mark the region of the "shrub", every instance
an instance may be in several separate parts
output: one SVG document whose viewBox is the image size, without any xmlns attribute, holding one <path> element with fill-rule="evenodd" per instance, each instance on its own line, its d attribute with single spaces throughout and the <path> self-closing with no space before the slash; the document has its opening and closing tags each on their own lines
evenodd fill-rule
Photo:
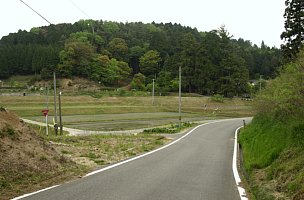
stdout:
<svg viewBox="0 0 304 200">
<path fill-rule="evenodd" d="M 224 98 L 223 95 L 218 94 L 214 94 L 216 95 L 212 96 L 211 100 L 215 102 L 218 102 L 223 103 L 224 102 Z"/>
<path fill-rule="evenodd" d="M 304 50 L 299 54 L 299 58 L 293 62 L 288 64 L 284 66 L 279 76 L 275 79 L 269 82 L 269 83 L 259 96 L 258 94 L 256 107 L 259 114 L 267 113 L 267 115 L 273 118 L 283 121 L 287 119 L 292 118 L 296 119 L 304 117 L 304 82 L 303 84 L 304 76 Z"/>
<path fill-rule="evenodd" d="M 18 135 L 17 134 L 13 128 L 8 125 L 1 130 L 0 131 L 0 137 L 7 137 L 14 138 Z"/>
</svg>

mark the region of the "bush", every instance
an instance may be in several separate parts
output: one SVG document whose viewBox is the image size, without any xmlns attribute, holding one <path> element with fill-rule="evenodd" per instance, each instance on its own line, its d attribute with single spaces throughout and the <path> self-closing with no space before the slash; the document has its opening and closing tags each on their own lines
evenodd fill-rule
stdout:
<svg viewBox="0 0 304 200">
<path fill-rule="evenodd" d="M 168 134 L 172 134 L 177 133 L 184 129 L 191 127 L 196 124 L 188 122 L 183 122 L 182 121 L 181 126 L 180 128 L 178 124 L 171 124 L 170 127 L 164 127 L 160 128 L 160 127 L 149 129 L 144 130 L 143 133 L 154 134 L 161 134 L 159 133 Z"/>
<path fill-rule="evenodd" d="M 256 108 L 259 114 L 263 114 L 275 119 L 279 119 L 281 121 L 291 118 L 296 119 L 300 118 L 304 118 L 304 82 L 303 84 L 304 76 L 304 50 L 299 54 L 299 58 L 295 61 L 284 66 L 283 69 L 278 77 L 270 82 L 258 97 L 257 100 Z"/>
<path fill-rule="evenodd" d="M 300 124 L 299 124 L 293 127 L 291 133 L 292 133 L 291 136 L 294 141 L 296 145 L 304 146 L 304 124 L 302 123 Z"/>
<path fill-rule="evenodd" d="M 146 89 L 145 85 L 145 81 L 146 77 L 143 74 L 139 73 L 137 74 L 135 74 L 131 83 L 131 88 L 137 90 L 145 91 Z"/>
<path fill-rule="evenodd" d="M 215 102 L 218 102 L 223 103 L 224 101 L 224 96 L 219 94 L 214 94 L 216 95 L 212 96 L 211 100 Z"/>
<path fill-rule="evenodd" d="M 8 137 L 13 139 L 16 138 L 17 134 L 13 128 L 10 126 L 9 125 L 5 126 L 1 131 L 0 129 L 0 137 Z"/>
</svg>

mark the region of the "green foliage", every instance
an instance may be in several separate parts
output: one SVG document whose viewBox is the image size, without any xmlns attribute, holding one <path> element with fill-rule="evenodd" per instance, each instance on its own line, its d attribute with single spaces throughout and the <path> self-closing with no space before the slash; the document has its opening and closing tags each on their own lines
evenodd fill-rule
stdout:
<svg viewBox="0 0 304 200">
<path fill-rule="evenodd" d="M 251 171 L 254 169 L 260 169 L 268 166 L 279 156 L 281 152 L 286 146 L 288 141 L 284 139 L 288 136 L 284 135 L 289 132 L 285 127 L 285 125 L 281 123 L 277 123 L 276 121 L 270 121 L 265 118 L 259 117 L 261 118 L 255 118 L 251 124 L 247 126 L 245 130 L 241 132 L 240 137 L 240 142 L 242 146 L 245 159 L 245 166 L 246 170 Z"/>
<path fill-rule="evenodd" d="M 143 74 L 139 73 L 137 74 L 135 74 L 131 83 L 131 88 L 137 90 L 142 90 L 144 91 L 146 89 L 145 84 L 145 78 L 146 78 Z"/>
<path fill-rule="evenodd" d="M 304 151 L 304 126 L 303 122 L 304 118 L 304 81 L 304 51 L 301 51 L 298 58 L 292 62 L 284 66 L 279 76 L 268 84 L 263 92 L 259 95 L 256 107 L 258 112 L 251 124 L 241 131 L 240 138 L 240 142 L 243 150 L 244 158 L 244 164 L 245 168 L 249 173 L 250 180 L 254 186 L 254 192 L 257 199 L 274 199 L 273 194 L 277 192 L 283 193 L 289 199 L 303 199 L 304 191 L 303 185 L 304 177 L 303 169 L 304 163 L 303 155 Z M 265 172 L 267 180 L 264 181 L 260 178 L 256 180 L 255 173 L 256 170 Z M 270 181 L 275 182 L 276 185 L 270 189 L 269 184 Z"/>
<path fill-rule="evenodd" d="M 224 96 L 219 94 L 216 94 L 212 96 L 211 100 L 215 102 L 218 102 L 223 103 L 224 101 Z"/>
<path fill-rule="evenodd" d="M 285 3 L 286 7 L 284 15 L 285 20 L 286 18 L 285 25 L 285 30 L 281 35 L 281 39 L 285 39 L 285 43 L 282 47 L 284 54 L 285 59 L 289 61 L 295 58 L 303 45 L 304 37 L 304 2 L 300 0 L 286 0 Z"/>
<path fill-rule="evenodd" d="M 182 130 L 192 127 L 197 124 L 193 123 L 187 122 L 182 122 L 180 128 L 178 124 L 171 124 L 171 126 L 169 127 L 160 127 L 149 129 L 144 130 L 143 133 L 148 134 L 171 134 L 178 133 Z"/>
<path fill-rule="evenodd" d="M 151 50 L 147 52 L 139 59 L 140 65 L 140 71 L 147 77 L 154 77 L 154 76 L 159 70 L 159 63 L 161 60 L 160 56 L 158 52 L 154 50 Z"/>
<path fill-rule="evenodd" d="M 52 78 L 53 76 L 53 72 L 50 70 L 46 68 L 43 68 L 40 73 L 41 77 L 41 79 L 47 80 Z"/>
<path fill-rule="evenodd" d="M 160 93 L 165 94 L 170 91 L 174 91 L 174 90 L 175 85 L 172 86 L 172 76 L 170 72 L 162 71 L 161 71 L 158 76 L 156 80 L 157 84 L 159 87 L 159 89 L 155 91 L 159 91 Z"/>
<path fill-rule="evenodd" d="M 127 60 L 128 46 L 125 40 L 121 38 L 114 38 L 109 42 L 108 47 L 109 51 L 111 52 L 113 57 L 118 59 L 121 60 Z"/>
<path fill-rule="evenodd" d="M 153 82 L 146 85 L 146 91 L 151 92 L 152 94 L 153 86 Z M 154 83 L 154 88 L 155 96 L 159 90 L 160 93 L 160 89 L 158 84 L 156 83 Z"/>
<path fill-rule="evenodd" d="M 155 128 L 151 129 L 147 129 L 143 131 L 143 133 L 147 133 L 152 134 L 150 133 L 154 134 L 165 133 L 169 134 L 176 133 L 177 131 L 176 129 L 164 128 Z"/>
<path fill-rule="evenodd" d="M 278 49 L 267 47 L 263 42 L 261 48 L 242 39 L 233 39 L 223 25 L 218 31 L 200 33 L 195 28 L 185 27 L 178 24 L 166 23 L 155 24 L 157 23 L 145 24 L 140 22 L 132 23 L 120 23 L 108 21 L 81 20 L 73 24 L 62 24 L 33 28 L 30 32 L 22 31 L 3 37 L 0 41 L 0 78 L 7 78 L 15 74 L 26 75 L 41 74 L 42 79 L 48 79 L 53 71 L 57 72 L 58 76 L 67 77 L 78 76 L 87 78 L 99 82 L 103 85 L 116 86 L 124 86 L 129 84 L 134 74 L 143 73 L 147 78 L 146 82 L 150 83 L 155 76 L 161 93 L 178 90 L 177 80 L 178 76 L 178 67 L 182 66 L 182 91 L 187 92 L 193 92 L 210 95 L 218 93 L 227 96 L 240 96 L 244 93 L 248 93 L 247 81 L 253 79 L 258 75 L 262 74 L 265 79 L 275 76 L 281 60 L 282 55 Z"/>
<path fill-rule="evenodd" d="M 120 28 L 119 27 L 117 23 L 109 21 L 105 21 L 102 26 L 103 30 L 110 36 L 111 36 L 118 32 Z"/>
<path fill-rule="evenodd" d="M 297 125 L 292 128 L 291 133 L 291 137 L 293 138 L 293 142 L 297 145 L 302 146 L 304 146 L 304 124 L 302 123 L 301 123 Z"/>
<path fill-rule="evenodd" d="M 171 89 L 169 89 L 173 92 L 177 92 L 179 89 L 179 82 L 178 78 L 176 78 L 170 81 L 170 85 Z"/>
<path fill-rule="evenodd" d="M 127 91 L 124 89 L 118 89 L 118 96 L 122 97 L 127 95 Z"/>
<path fill-rule="evenodd" d="M 303 168 L 304 162 L 303 156 L 304 150 L 303 124 L 301 120 L 290 120 L 283 122 L 268 119 L 270 118 L 260 116 L 254 118 L 253 122 L 241 131 L 239 139 L 242 147 L 244 159 L 244 165 L 249 175 L 250 182 L 253 187 L 253 191 L 256 199 L 263 199 L 267 196 L 271 199 L 273 199 L 272 194 L 276 192 L 284 193 L 292 199 L 301 199 L 300 196 L 304 194 L 303 186 L 304 176 Z M 271 192 L 267 190 L 269 183 L 261 183 L 261 178 L 256 180 L 255 176 L 256 170 L 261 170 L 265 172 L 264 181 L 271 181 L 276 182 L 276 186 L 271 188 Z"/>
<path fill-rule="evenodd" d="M 257 119 L 253 121 L 252 128 L 248 129 L 243 137 L 248 137 L 245 143 L 257 141 L 256 145 L 265 145 L 261 148 L 252 146 L 250 149 L 254 151 L 261 151 L 251 158 L 256 158 L 260 159 L 265 158 L 265 161 L 254 162 L 258 166 L 264 167 L 274 161 L 270 158 L 275 158 L 280 151 L 285 148 L 286 143 L 289 139 L 293 143 L 302 142 L 303 138 L 303 124 L 295 124 L 304 118 L 304 81 L 304 67 L 304 51 L 302 51 L 298 59 L 291 63 L 286 65 L 281 72 L 280 76 L 270 82 L 262 93 L 258 98 L 256 106 L 258 113 Z M 273 151 L 267 155 L 269 156 L 258 156 L 258 154 L 269 152 L 267 151 Z M 272 142 L 273 148 L 271 146 L 268 142 Z M 294 141 L 287 138 L 292 138 L 296 140 Z M 253 167 L 247 166 L 250 170 Z"/>
<path fill-rule="evenodd" d="M 89 76 L 90 68 L 90 64 L 92 60 L 94 57 L 94 52 L 93 48 L 89 43 L 81 41 L 68 40 L 65 44 L 65 48 L 60 53 L 60 59 L 61 63 L 58 66 L 59 74 L 64 77 L 71 77 L 72 75 L 88 77 Z"/>
<path fill-rule="evenodd" d="M 303 74 L 304 66 L 304 51 L 301 51 L 297 60 L 284 66 L 281 72 L 280 76 L 270 82 L 266 88 L 258 98 L 257 111 L 262 115 L 268 115 L 268 116 L 276 119 L 285 120 L 289 118 L 293 118 L 296 119 L 304 117 L 304 72 Z"/>
<path fill-rule="evenodd" d="M 11 126 L 7 125 L 2 129 L 0 131 L 0 138 L 7 137 L 12 138 L 12 139 L 16 138 L 18 134 L 16 132 Z"/>
</svg>

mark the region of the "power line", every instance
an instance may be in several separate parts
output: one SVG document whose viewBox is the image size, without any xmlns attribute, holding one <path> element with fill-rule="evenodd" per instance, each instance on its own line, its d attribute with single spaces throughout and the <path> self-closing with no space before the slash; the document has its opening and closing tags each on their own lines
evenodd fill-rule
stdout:
<svg viewBox="0 0 304 200">
<path fill-rule="evenodd" d="M 78 6 L 71 0 L 69 0 L 70 3 L 74 5 L 77 9 L 85 15 L 90 19 L 92 19 L 89 15 Z M 94 34 L 94 27 L 93 22 L 87 25 L 91 25 L 92 29 L 93 36 Z"/>
<path fill-rule="evenodd" d="M 52 23 L 48 21 L 48 20 L 35 10 L 22 0 L 20 0 L 20 1 L 33 11 L 42 18 L 46 21 L 51 25 Z"/>
<path fill-rule="evenodd" d="M 84 11 L 71 0 L 69 0 L 70 2 L 71 3 L 81 12 L 85 15 L 90 19 L 92 18 Z"/>
</svg>

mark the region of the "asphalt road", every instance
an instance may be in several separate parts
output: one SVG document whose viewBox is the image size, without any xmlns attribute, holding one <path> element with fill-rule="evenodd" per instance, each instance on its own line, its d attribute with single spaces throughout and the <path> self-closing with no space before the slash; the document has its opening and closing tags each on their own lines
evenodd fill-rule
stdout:
<svg viewBox="0 0 304 200">
<path fill-rule="evenodd" d="M 236 128 L 242 125 L 242 119 L 236 119 L 206 125 L 199 127 L 191 133 L 174 144 L 154 153 L 99 173 L 29 196 L 23 199 L 52 200 L 98 200 L 175 200 L 238 200 L 240 199 L 233 175 L 232 168 L 232 160 L 234 140 L 234 133 Z"/>
</svg>

